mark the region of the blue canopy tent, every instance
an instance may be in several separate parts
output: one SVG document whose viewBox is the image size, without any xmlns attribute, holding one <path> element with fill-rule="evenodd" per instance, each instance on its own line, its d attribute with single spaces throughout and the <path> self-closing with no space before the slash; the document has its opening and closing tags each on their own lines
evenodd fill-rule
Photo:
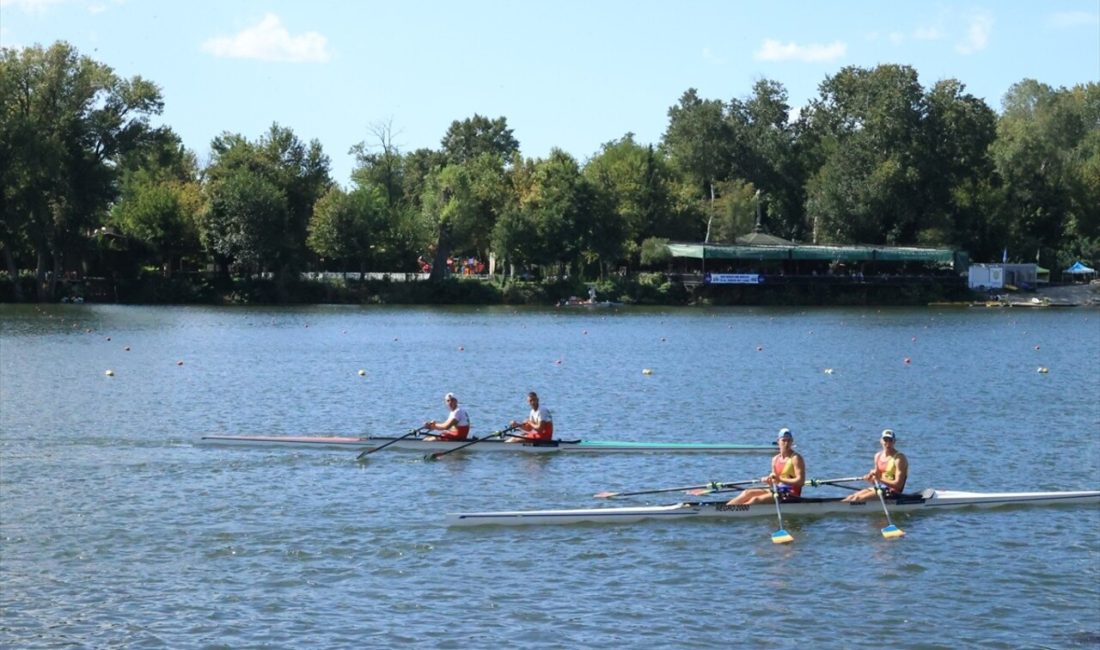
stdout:
<svg viewBox="0 0 1100 650">
<path fill-rule="evenodd" d="M 1080 261 L 1077 261 L 1062 273 L 1076 276 L 1079 275 L 1088 275 L 1096 273 L 1095 269 L 1088 267 Z"/>
</svg>

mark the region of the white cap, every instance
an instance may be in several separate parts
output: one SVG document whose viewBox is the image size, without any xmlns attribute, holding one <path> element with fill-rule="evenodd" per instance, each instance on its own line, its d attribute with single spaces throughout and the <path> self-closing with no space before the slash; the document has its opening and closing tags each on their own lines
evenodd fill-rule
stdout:
<svg viewBox="0 0 1100 650">
<path fill-rule="evenodd" d="M 881 438 L 886 439 L 894 440 L 895 436 L 894 432 L 890 429 L 884 429 L 881 434 Z"/>
<path fill-rule="evenodd" d="M 449 392 L 447 393 L 446 393 L 444 397 L 444 401 L 448 401 L 455 400 L 457 401 L 457 399 L 453 393 Z"/>
<path fill-rule="evenodd" d="M 778 438 L 794 438 L 789 428 L 781 428 L 778 433 Z"/>
</svg>

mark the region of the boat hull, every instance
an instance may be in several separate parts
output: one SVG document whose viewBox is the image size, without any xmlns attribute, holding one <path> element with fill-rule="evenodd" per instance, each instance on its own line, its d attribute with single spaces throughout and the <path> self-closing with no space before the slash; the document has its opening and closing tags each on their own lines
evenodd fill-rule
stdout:
<svg viewBox="0 0 1100 650">
<path fill-rule="evenodd" d="M 647 520 L 690 519 L 737 519 L 761 516 L 776 517 L 776 510 L 773 504 L 727 506 L 725 501 L 701 501 L 659 506 L 634 506 L 630 507 L 455 513 L 447 515 L 447 525 L 455 526 L 503 525 L 507 526 L 554 525 L 584 523 L 632 523 Z M 1100 504 L 1100 491 L 1003 493 L 980 493 L 929 489 L 922 493 L 887 499 L 890 512 L 895 513 L 961 508 L 988 508 L 1004 506 Z M 882 508 L 877 500 L 860 503 L 847 503 L 838 498 L 808 498 L 795 502 L 783 503 L 783 516 L 872 513 L 882 515 Z"/>
<path fill-rule="evenodd" d="M 572 440 L 543 443 L 506 443 L 498 438 L 491 438 L 468 447 L 462 451 L 479 452 L 561 453 L 699 453 L 722 454 L 766 454 L 775 453 L 775 445 L 625 442 Z M 468 443 L 473 439 L 458 442 L 444 441 L 427 442 L 420 438 L 410 438 L 398 440 L 394 437 L 375 436 L 370 437 L 308 436 L 258 436 L 204 435 L 197 441 L 203 445 L 288 448 L 309 449 L 331 449 L 361 451 L 367 450 L 391 443 L 388 449 L 414 450 L 423 453 L 447 451 Z"/>
</svg>

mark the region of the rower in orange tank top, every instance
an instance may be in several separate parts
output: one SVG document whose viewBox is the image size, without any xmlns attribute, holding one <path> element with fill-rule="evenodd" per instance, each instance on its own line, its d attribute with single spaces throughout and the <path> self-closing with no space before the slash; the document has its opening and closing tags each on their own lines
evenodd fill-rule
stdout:
<svg viewBox="0 0 1100 650">
<path fill-rule="evenodd" d="M 777 442 L 780 452 L 772 459 L 770 475 L 761 478 L 761 482 L 771 485 L 770 489 L 758 488 L 748 489 L 729 501 L 726 505 L 750 505 L 770 502 L 773 498 L 773 490 L 777 491 L 781 500 L 796 500 L 800 497 L 806 474 L 805 462 L 802 456 L 793 450 L 793 436 L 788 428 L 784 428 L 779 431 Z"/>
</svg>

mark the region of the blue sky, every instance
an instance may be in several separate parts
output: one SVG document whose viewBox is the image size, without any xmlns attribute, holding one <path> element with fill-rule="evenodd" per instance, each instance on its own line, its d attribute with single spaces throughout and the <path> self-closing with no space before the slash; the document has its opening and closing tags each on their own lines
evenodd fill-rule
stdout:
<svg viewBox="0 0 1100 650">
<path fill-rule="evenodd" d="M 544 157 L 556 146 L 585 161 L 603 144 L 632 131 L 639 142 L 656 144 L 667 126 L 667 111 L 690 86 L 709 99 L 744 98 L 762 77 L 783 83 L 796 109 L 815 96 L 821 80 L 848 65 L 907 64 L 917 69 L 925 87 L 942 78 L 957 78 L 997 111 L 1007 88 L 1029 76 L 1057 87 L 1100 80 L 1100 0 L 939 2 L 669 0 L 435 1 L 109 0 L 0 0 L 0 45 L 15 48 L 64 40 L 125 76 L 140 75 L 160 85 L 166 104 L 162 118 L 206 162 L 211 138 L 226 130 L 257 139 L 274 121 L 291 128 L 302 140 L 318 139 L 332 160 L 333 178 L 346 186 L 354 161 L 347 149 L 372 137 L 372 126 L 389 122 L 401 150 L 438 146 L 450 122 L 477 114 L 506 117 L 527 157 Z"/>
</svg>

